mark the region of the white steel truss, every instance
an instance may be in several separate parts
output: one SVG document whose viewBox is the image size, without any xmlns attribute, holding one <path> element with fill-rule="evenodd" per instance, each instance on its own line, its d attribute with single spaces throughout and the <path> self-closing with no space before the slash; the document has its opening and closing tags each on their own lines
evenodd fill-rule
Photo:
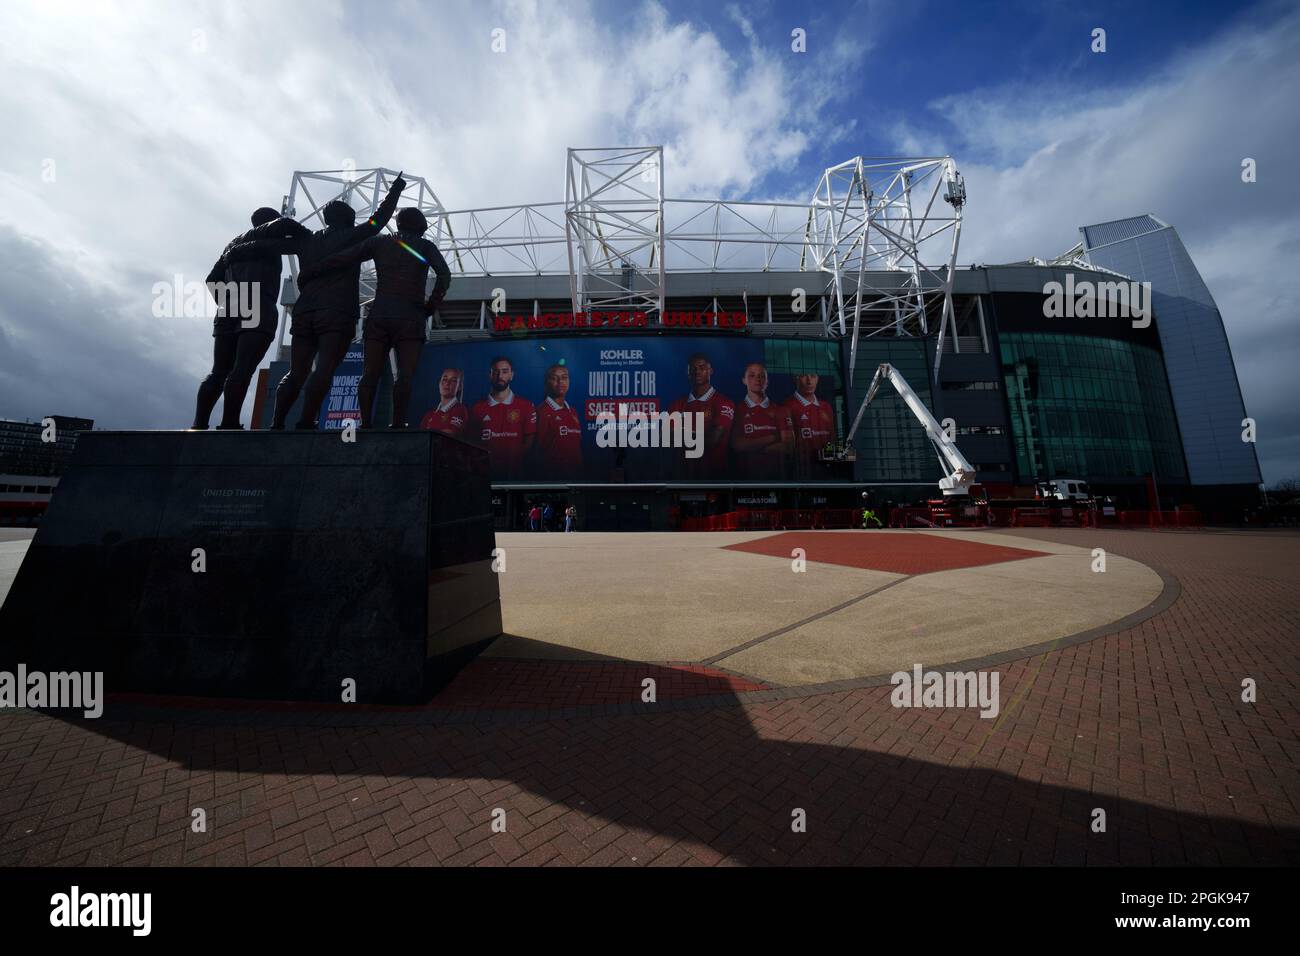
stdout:
<svg viewBox="0 0 1300 956">
<path fill-rule="evenodd" d="M 431 222 L 430 238 L 438 244 L 455 276 L 568 275 L 573 309 L 643 309 L 657 318 L 663 312 L 668 272 L 824 272 L 833 307 L 820 316 L 827 337 L 851 336 L 850 370 L 855 366 L 859 338 L 882 334 L 926 336 L 937 322 L 936 376 L 946 336 L 956 334 L 952 290 L 965 196 L 964 184 L 951 157 L 869 159 L 859 156 L 824 171 L 810 200 L 768 202 L 665 198 L 662 146 L 568 149 L 564 201 L 447 211 L 424 179 L 410 175 L 401 205 L 417 205 Z M 312 228 L 320 228 L 320 209 L 333 198 L 346 200 L 363 216 L 373 214 L 396 173 L 388 168 L 296 172 L 283 211 Z M 362 301 L 373 297 L 374 270 L 364 271 Z"/>
<path fill-rule="evenodd" d="M 945 334 L 955 330 L 952 290 L 965 196 L 964 183 L 951 157 L 871 159 L 858 157 L 825 170 L 808 208 L 807 245 L 811 266 L 830 274 L 836 314 L 827 317 L 827 334 L 849 335 L 848 321 L 852 321 L 849 376 L 853 374 L 864 317 L 875 335 L 891 326 L 895 335 L 929 334 L 930 318 L 936 311 L 939 324 L 934 371 L 937 381 Z M 926 263 L 945 252 L 943 268 Z"/>
<path fill-rule="evenodd" d="M 294 172 L 290 193 L 283 198 L 281 213 L 295 219 L 310 230 L 324 229 L 323 208 L 335 199 L 345 202 L 356 211 L 358 223 L 374 215 L 399 171 L 382 168 L 299 171 Z M 422 211 L 430 223 L 430 237 L 442 248 L 449 235 L 450 224 L 440 201 L 424 178 L 404 173 L 406 184 L 398 208 L 415 207 Z M 374 267 L 363 263 L 360 282 L 360 295 L 363 306 L 373 300 L 376 280 Z M 298 266 L 296 258 L 290 257 L 290 269 L 296 285 Z M 395 231 L 395 220 L 388 224 L 388 231 Z"/>
<path fill-rule="evenodd" d="M 572 302 L 574 312 L 608 308 L 639 308 L 662 314 L 665 294 L 663 160 L 662 146 L 645 147 L 568 149 L 567 159 L 565 201 L 565 228 Z"/>
</svg>

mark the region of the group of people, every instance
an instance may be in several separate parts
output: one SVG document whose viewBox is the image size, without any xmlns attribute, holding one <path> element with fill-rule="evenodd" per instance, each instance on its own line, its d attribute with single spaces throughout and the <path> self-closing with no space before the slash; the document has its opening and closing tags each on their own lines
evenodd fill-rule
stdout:
<svg viewBox="0 0 1300 956">
<path fill-rule="evenodd" d="M 724 395 L 712 384 L 713 368 L 707 356 L 698 352 L 688 359 L 686 370 L 690 391 L 670 405 L 669 412 L 703 412 L 705 425 L 704 454 L 698 459 L 685 461 L 685 476 L 695 478 L 717 478 L 731 473 L 741 478 L 766 479 L 788 477 L 792 466 L 801 471 L 818 464 L 820 451 L 835 434 L 834 408 L 816 394 L 821 376 L 813 372 L 794 375 L 795 392 L 786 402 L 777 403 L 768 397 L 769 374 L 763 362 L 752 362 L 745 366 L 742 381 L 746 393 L 738 404 Z"/>
<path fill-rule="evenodd" d="M 554 516 L 554 510 L 550 502 L 542 504 L 533 504 L 528 510 L 528 522 L 530 531 L 552 531 Z M 576 530 L 577 509 L 571 505 L 566 507 L 563 513 L 564 523 L 563 528 L 564 532 L 572 532 Z"/>
<path fill-rule="evenodd" d="M 686 363 L 689 392 L 669 405 L 669 413 L 701 413 L 704 426 L 703 455 L 695 460 L 681 455 L 680 473 L 686 478 L 718 478 L 731 475 L 754 478 L 780 478 L 793 470 L 806 477 L 819 461 L 819 452 L 835 434 L 834 408 L 817 395 L 819 376 L 816 372 L 794 375 L 795 392 L 786 402 L 775 402 L 767 396 L 769 377 L 764 363 L 752 362 L 744 370 L 745 397 L 737 404 L 712 385 L 713 367 L 707 356 L 696 352 Z M 538 405 L 512 390 L 516 371 L 510 358 L 498 355 L 489 362 L 487 395 L 468 408 L 464 400 L 465 372 L 460 368 L 444 368 L 438 380 L 439 400 L 421 419 L 420 427 L 471 440 L 489 448 L 494 478 L 572 479 L 583 476 L 582 417 L 567 400 L 571 372 L 563 362 L 546 367 L 543 378 L 544 399 Z M 666 450 L 653 449 L 655 455 L 669 454 Z"/>
<path fill-rule="evenodd" d="M 551 365 L 544 373 L 544 400 L 538 405 L 513 391 L 514 367 L 510 359 L 500 355 L 492 359 L 488 369 L 488 394 L 468 409 L 463 401 L 464 371 L 458 368 L 444 368 L 439 378 L 439 402 L 423 416 L 419 427 L 474 441 L 490 450 L 493 477 L 511 478 L 525 475 L 541 478 L 574 478 L 582 473 L 581 422 L 578 412 L 566 401 L 570 381 L 568 368 L 562 364 Z"/>
<path fill-rule="evenodd" d="M 264 206 L 252 215 L 253 228 L 236 237 L 225 248 L 205 281 L 218 306 L 214 327 L 214 367 L 199 386 L 193 429 L 207 430 L 217 398 L 225 396 L 220 429 L 241 429 L 240 413 L 253 374 L 272 343 L 277 327 L 277 296 L 281 279 L 281 256 L 297 255 L 299 263 L 299 293 L 293 309 L 290 369 L 277 387 L 271 429 L 285 429 L 287 416 L 301 392 L 303 403 L 297 429 L 316 429 L 318 410 L 354 335 L 360 311 L 360 263 L 374 260 L 378 283 L 363 326 L 363 372 L 358 388 L 361 428 L 373 427 L 374 401 L 385 361 L 396 352 L 392 428 L 405 428 L 413 378 L 425 338 L 425 319 L 436 311 L 450 286 L 450 269 L 434 243 L 423 237 L 430 225 L 420 209 L 408 206 L 396 214 L 396 234 L 381 233 L 392 217 L 406 183 L 400 173 L 373 216 L 358 225 L 355 210 L 343 200 L 334 200 L 320 210 L 324 228 L 314 231 Z M 254 303 L 251 318 L 230 307 L 235 301 Z M 430 270 L 437 276 L 432 293 L 425 295 Z M 251 290 L 252 295 L 231 295 L 231 289 Z"/>
</svg>

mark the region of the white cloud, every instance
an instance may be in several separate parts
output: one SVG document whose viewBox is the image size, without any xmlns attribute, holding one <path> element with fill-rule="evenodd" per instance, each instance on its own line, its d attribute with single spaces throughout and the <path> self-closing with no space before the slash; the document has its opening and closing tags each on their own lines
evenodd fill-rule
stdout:
<svg viewBox="0 0 1300 956">
<path fill-rule="evenodd" d="M 1300 101 L 1300 15 L 1292 9 L 1283 16 L 1249 23 L 1175 59 L 1143 83 L 1095 91 L 1049 75 L 1036 84 L 975 91 L 942 99 L 933 107 L 956 136 L 943 147 L 958 158 L 969 188 L 960 262 L 996 262 L 1059 254 L 1078 241 L 1077 226 L 1150 212 L 1176 227 L 1222 311 L 1247 409 L 1261 423 L 1259 451 L 1266 481 L 1300 475 L 1300 421 L 1293 368 L 1300 365 L 1300 272 L 1294 265 L 1300 241 L 1300 178 L 1293 173 L 1300 132 L 1295 104 Z M 1259 163 L 1258 183 L 1241 182 L 1241 160 L 1249 155 Z M 903 124 L 899 134 L 914 143 L 931 142 L 935 136 Z"/>
<path fill-rule="evenodd" d="M 49 412 L 69 374 L 97 384 L 82 398 L 117 426 L 181 427 L 210 353 L 209 326 L 201 320 L 153 320 L 152 283 L 177 273 L 199 279 L 256 206 L 278 204 L 294 169 L 386 165 L 425 176 L 450 209 L 560 199 L 565 147 L 641 143 L 665 145 L 667 192 L 675 196 L 742 196 L 804 162 L 818 168 L 849 155 L 856 111 L 828 108 L 853 88 L 875 35 L 871 28 L 834 33 L 811 24 L 809 55 L 790 53 L 786 30 L 755 29 L 752 8 L 729 10 L 715 33 L 648 2 L 613 22 L 599 6 L 520 1 L 492 5 L 396 3 L 0 4 L 0 56 L 8 67 L 0 95 L 0 222 L 52 267 L 6 270 L 0 336 L 40 357 L 39 373 L 6 348 L 0 356 L 0 414 L 36 417 Z M 1067 78 L 965 93 L 935 103 L 946 134 L 918 122 L 891 125 L 900 149 L 954 155 L 961 161 L 970 193 L 960 261 L 1002 261 L 1063 251 L 1081 224 L 1148 211 L 1176 225 L 1223 310 L 1249 411 L 1259 419 L 1267 479 L 1300 473 L 1300 424 L 1291 369 L 1300 361 L 1297 327 L 1300 178 L 1293 173 L 1300 91 L 1300 15 L 1290 12 L 1270 24 L 1257 21 L 1178 57 L 1141 84 L 1082 90 Z M 111 354 L 118 378 L 85 375 L 85 364 Z M 1259 161 L 1259 183 L 1240 184 L 1239 161 L 1248 154 Z M 850 20 L 878 25 L 885 14 L 863 6 Z M 163 399 L 136 404 L 123 392 L 158 389 Z M 490 51 L 494 27 L 506 29 L 507 53 Z M 72 317 L 51 314 L 76 303 L 92 311 Z M 46 158 L 56 161 L 55 182 L 40 178 Z M 65 414 L 89 413 L 57 401 Z M 793 186 L 802 199 L 813 183 Z"/>
<path fill-rule="evenodd" d="M 141 345 L 139 362 L 127 350 L 115 358 L 135 368 L 87 402 L 105 410 L 104 425 L 183 427 L 192 395 L 176 382 L 198 382 L 210 359 L 209 325 L 201 320 L 173 320 L 162 328 L 150 315 L 153 283 L 180 274 L 200 281 L 228 239 L 244 230 L 254 207 L 279 205 L 294 170 L 385 165 L 426 177 L 448 208 L 559 200 L 567 146 L 663 143 L 673 196 L 744 191 L 809 150 L 822 130 L 814 108 L 835 94 L 834 76 L 860 47 L 846 42 L 801 77 L 791 75 L 785 50 L 763 51 L 751 33 L 737 54 L 706 28 L 673 18 L 653 1 L 635 10 L 630 30 L 602 25 L 601 11 L 588 3 L 413 4 L 229 3 L 200 4 L 6 4 L 0 7 L 0 50 L 7 65 L 0 106 L 6 136 L 0 144 L 0 223 L 52 256 L 52 272 L 103 307 L 80 325 L 76 361 L 101 353 L 108 343 Z M 44 373 L 73 360 L 50 338 L 54 324 L 30 273 L 6 275 L 6 284 L 23 285 L 24 310 L 0 310 L 0 333 L 42 356 Z M 0 414 L 39 416 L 57 396 L 11 353 L 0 357 Z M 144 420 L 113 411 L 131 408 L 112 389 L 168 388 L 168 399 Z M 506 53 L 491 51 L 493 28 L 505 29 Z M 55 161 L 55 181 L 40 178 L 46 157 Z"/>
</svg>

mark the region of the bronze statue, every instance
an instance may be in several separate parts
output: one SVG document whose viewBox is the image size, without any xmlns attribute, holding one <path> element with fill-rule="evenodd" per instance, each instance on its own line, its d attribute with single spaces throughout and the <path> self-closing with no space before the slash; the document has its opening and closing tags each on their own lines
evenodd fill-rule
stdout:
<svg viewBox="0 0 1300 956">
<path fill-rule="evenodd" d="M 273 208 L 261 207 L 251 215 L 254 228 L 237 237 L 228 244 L 208 275 L 206 284 L 218 307 L 213 330 L 214 345 L 212 370 L 199 385 L 193 429 L 206 431 L 216 399 L 224 394 L 223 414 L 218 429 L 242 430 L 240 419 L 243 403 L 253 374 L 274 339 L 278 321 L 277 302 L 281 276 L 281 258 L 278 253 L 266 252 L 247 258 L 233 259 L 231 253 L 236 246 L 263 238 L 288 236 L 303 228 L 291 219 L 281 217 Z"/>
<path fill-rule="evenodd" d="M 304 402 L 296 429 L 315 429 L 317 414 L 334 375 L 354 336 L 359 316 L 360 262 L 308 279 L 310 266 L 380 233 L 393 214 L 406 183 L 400 173 L 373 217 L 360 224 L 355 224 L 356 213 L 347 203 L 336 199 L 322 208 L 325 229 L 313 232 L 296 223 L 297 231 L 286 238 L 263 238 L 234 247 L 229 256 L 234 261 L 252 260 L 269 254 L 298 256 L 301 268 L 299 297 L 292 309 L 290 369 L 278 385 L 271 428 L 283 430 L 288 413 L 301 391 Z"/>
<path fill-rule="evenodd" d="M 450 284 L 450 269 L 435 244 L 423 237 L 429 222 L 417 208 L 405 208 L 397 214 L 397 235 L 377 235 L 304 268 L 299 277 L 304 282 L 323 280 L 331 271 L 352 268 L 367 260 L 374 260 L 377 274 L 376 296 L 369 307 L 363 329 L 364 367 L 358 391 L 362 428 L 372 427 L 375 394 L 384 361 L 394 349 L 398 357 L 393 389 L 393 428 L 405 428 L 413 378 L 425 337 L 425 320 L 438 308 Z M 435 287 L 426 300 L 424 291 L 430 268 L 437 274 Z"/>
</svg>

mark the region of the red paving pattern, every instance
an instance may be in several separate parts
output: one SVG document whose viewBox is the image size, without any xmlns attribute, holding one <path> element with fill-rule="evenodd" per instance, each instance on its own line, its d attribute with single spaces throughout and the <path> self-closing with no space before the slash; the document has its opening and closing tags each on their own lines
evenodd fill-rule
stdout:
<svg viewBox="0 0 1300 956">
<path fill-rule="evenodd" d="M 1130 864 L 1300 863 L 1300 662 L 1294 650 L 1300 619 L 1300 536 L 1044 530 L 1016 534 L 1101 548 L 1161 567 L 1181 580 L 1181 596 L 1168 609 L 1129 630 L 1001 666 L 1002 715 L 983 721 L 972 710 L 891 708 L 889 686 L 722 707 L 706 701 L 656 714 L 553 718 L 506 724 L 480 722 L 339 726 L 179 713 L 161 720 L 68 721 L 26 712 L 0 713 L 0 865 L 190 864 L 195 865 L 709 865 L 721 863 Z M 209 832 L 192 833 L 190 810 L 207 809 Z M 1240 701 L 1242 678 L 1258 681 L 1258 703 Z M 791 808 L 807 811 L 807 833 L 791 832 Z M 1107 810 L 1107 833 L 1091 833 L 1092 810 Z M 507 832 L 491 832 L 492 809 L 506 809 Z"/>
<path fill-rule="evenodd" d="M 985 565 L 1042 556 L 1045 552 L 966 541 L 957 538 L 920 534 L 874 534 L 870 532 L 826 532 L 816 533 L 786 532 L 725 547 L 729 550 L 742 551 L 789 559 L 794 548 L 802 548 L 808 561 L 909 575 Z"/>
</svg>

